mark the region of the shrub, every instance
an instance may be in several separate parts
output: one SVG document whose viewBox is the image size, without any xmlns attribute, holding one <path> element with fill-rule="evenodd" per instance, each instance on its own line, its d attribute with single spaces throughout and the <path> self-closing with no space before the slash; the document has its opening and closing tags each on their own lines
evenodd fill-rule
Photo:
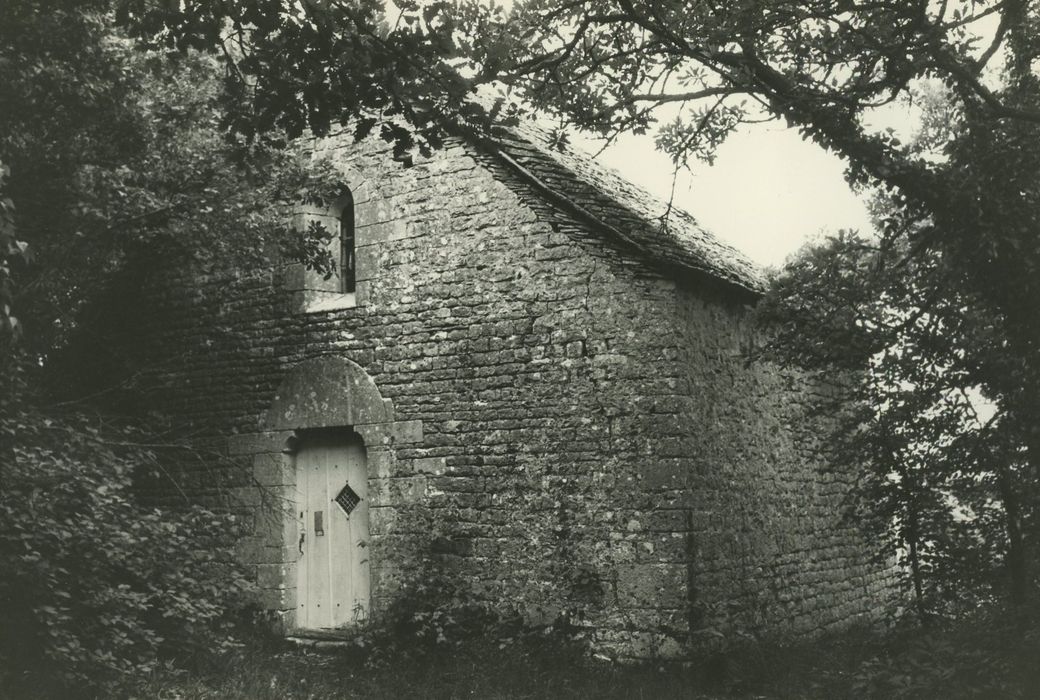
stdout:
<svg viewBox="0 0 1040 700">
<path fill-rule="evenodd" d="M 400 664 L 405 658 L 418 662 L 431 658 L 450 657 L 463 653 L 473 656 L 473 649 L 500 650 L 512 647 L 525 654 L 535 649 L 550 650 L 549 656 L 580 658 L 587 655 L 587 645 L 582 637 L 583 630 L 572 625 L 565 613 L 547 624 L 531 624 L 508 600 L 496 605 L 479 597 L 474 591 L 473 584 L 453 568 L 450 556 L 438 553 L 449 538 L 443 527 L 431 522 L 424 514 L 412 514 L 414 526 L 426 533 L 426 542 L 418 547 L 413 569 L 397 586 L 393 602 L 363 626 L 354 629 L 350 636 L 353 659 L 361 658 L 370 668 Z"/>
<path fill-rule="evenodd" d="M 355 629 L 351 636 L 351 643 L 369 665 L 380 665 L 404 658 L 415 658 L 457 647 L 468 641 L 494 634 L 504 623 L 498 613 L 472 601 L 462 582 L 449 575 L 435 562 L 424 557 L 416 568 L 415 574 L 402 584 L 394 602 L 376 618 Z"/>
<path fill-rule="evenodd" d="M 911 629 L 889 639 L 881 653 L 864 661 L 852 675 L 851 686 L 856 697 L 877 698 L 1028 698 L 1034 697 L 1040 673 L 1035 661 L 1040 653 L 1040 636 L 1034 611 L 1019 609 L 1010 612 L 994 608 L 986 608 L 952 622 Z"/>
<path fill-rule="evenodd" d="M 139 446 L 133 430 L 102 431 L 82 417 L 48 418 L 8 402 L 0 407 L 0 441 L 5 447 L 0 464 L 0 617 L 0 696 L 6 689 L 16 695 L 92 693 L 154 669 L 163 659 L 182 660 L 198 652 L 216 650 L 230 643 L 230 611 L 240 599 L 245 583 L 230 554 L 235 518 L 192 506 L 176 511 L 143 507 L 134 497 L 131 483 L 135 470 L 156 468 L 156 455 Z"/>
</svg>

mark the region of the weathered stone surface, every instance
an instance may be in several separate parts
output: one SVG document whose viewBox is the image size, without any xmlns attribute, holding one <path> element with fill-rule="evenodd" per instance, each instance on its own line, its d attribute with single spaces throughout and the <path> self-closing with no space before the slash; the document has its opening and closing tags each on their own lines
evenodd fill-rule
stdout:
<svg viewBox="0 0 1040 700">
<path fill-rule="evenodd" d="M 255 456 L 253 460 L 253 477 L 259 487 L 289 486 L 295 483 L 295 470 L 293 462 L 286 455 L 279 453 L 263 453 Z"/>
<path fill-rule="evenodd" d="M 354 362 L 343 357 L 328 356 L 308 360 L 296 365 L 279 387 L 263 421 L 264 427 L 270 430 L 346 426 L 382 423 L 392 418 L 377 387 L 367 373 Z"/>
<path fill-rule="evenodd" d="M 227 441 L 227 452 L 231 455 L 250 455 L 263 454 L 282 451 L 285 447 L 287 442 L 293 435 L 292 431 L 279 430 L 277 431 L 253 432 L 231 435 Z"/>
<path fill-rule="evenodd" d="M 344 423 L 342 425 L 355 425 L 358 432 L 364 437 L 367 444 L 380 446 L 415 443 L 421 443 L 423 437 L 422 422 L 415 420 L 410 421 L 400 421 L 391 423 L 369 422 L 360 424 Z"/>
</svg>

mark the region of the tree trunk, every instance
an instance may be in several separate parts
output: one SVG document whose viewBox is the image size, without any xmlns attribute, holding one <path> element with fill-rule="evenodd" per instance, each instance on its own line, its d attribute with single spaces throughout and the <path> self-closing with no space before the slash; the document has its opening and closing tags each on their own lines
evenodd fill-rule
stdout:
<svg viewBox="0 0 1040 700">
<path fill-rule="evenodd" d="M 927 623 L 928 619 L 923 593 L 923 583 L 918 546 L 918 531 L 916 511 L 911 507 L 909 511 L 905 538 L 907 542 L 916 609 L 921 623 Z"/>
<path fill-rule="evenodd" d="M 1021 524 L 1019 501 L 1013 487 L 1012 477 L 1006 464 L 1002 464 L 997 467 L 997 484 L 1004 504 L 1006 533 L 1008 538 L 1007 565 L 1010 582 L 1010 598 L 1015 607 L 1022 607 L 1028 599 L 1028 571 Z"/>
</svg>

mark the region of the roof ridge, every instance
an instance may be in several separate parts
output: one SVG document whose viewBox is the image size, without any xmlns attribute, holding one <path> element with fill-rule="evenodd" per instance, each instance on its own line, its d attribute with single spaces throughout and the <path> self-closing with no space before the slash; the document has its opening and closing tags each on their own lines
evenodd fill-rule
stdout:
<svg viewBox="0 0 1040 700">
<path fill-rule="evenodd" d="M 661 262 L 707 275 L 755 294 L 762 294 L 766 286 L 760 268 L 735 247 L 722 241 L 698 224 L 693 215 L 681 207 L 664 201 L 626 178 L 622 173 L 597 161 L 590 155 L 572 148 L 567 151 L 559 151 L 549 147 L 550 137 L 544 127 L 528 121 L 518 125 L 499 128 L 499 136 L 490 140 L 500 152 L 525 172 L 526 179 L 535 179 L 541 191 L 599 226 L 615 237 Z M 661 213 L 653 214 L 654 205 Z"/>
</svg>

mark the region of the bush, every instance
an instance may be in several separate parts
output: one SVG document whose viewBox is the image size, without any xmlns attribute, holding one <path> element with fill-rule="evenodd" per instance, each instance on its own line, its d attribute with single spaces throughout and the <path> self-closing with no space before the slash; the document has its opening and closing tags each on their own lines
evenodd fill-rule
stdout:
<svg viewBox="0 0 1040 700">
<path fill-rule="evenodd" d="M 448 575 L 439 567 L 424 560 L 416 569 L 416 575 L 402 585 L 394 603 L 375 619 L 353 630 L 350 639 L 351 644 L 369 666 L 376 666 L 406 658 L 416 658 L 455 648 L 474 639 L 495 635 L 503 623 L 499 614 L 470 600 L 463 583 Z"/>
<path fill-rule="evenodd" d="M 548 656 L 578 658 L 587 656 L 588 648 L 583 636 L 583 630 L 573 626 L 564 615 L 547 624 L 530 624 L 508 601 L 496 606 L 475 596 L 471 583 L 457 573 L 443 556 L 432 552 L 448 535 L 427 521 L 417 520 L 423 523 L 429 540 L 420 551 L 410 575 L 399 583 L 392 603 L 375 618 L 350 633 L 351 659 L 362 660 L 368 668 L 398 665 L 406 659 L 425 664 L 432 658 L 449 658 L 461 653 L 473 656 L 473 649 L 501 651 L 513 646 L 518 653 L 530 653 L 533 649 L 550 650 Z"/>
<path fill-rule="evenodd" d="M 1035 611 L 1020 609 L 1009 612 L 998 608 L 986 608 L 948 623 L 912 629 L 891 637 L 880 654 L 864 661 L 852 675 L 852 690 L 857 698 L 943 698 L 1033 698 L 1040 681 L 1040 671 L 1035 662 L 1040 656 L 1040 630 L 1036 623 Z"/>
<path fill-rule="evenodd" d="M 135 470 L 156 468 L 156 455 L 138 445 L 133 430 L 102 431 L 82 417 L 48 418 L 7 401 L 0 409 L 0 441 L 6 448 L 0 459 L 0 572 L 0 695 L 57 694 L 91 694 L 152 670 L 164 660 L 180 660 L 227 646 L 231 640 L 230 612 L 240 600 L 246 582 L 234 564 L 230 547 L 235 518 L 196 507 L 176 511 L 145 508 L 133 497 L 132 480 Z"/>
</svg>

